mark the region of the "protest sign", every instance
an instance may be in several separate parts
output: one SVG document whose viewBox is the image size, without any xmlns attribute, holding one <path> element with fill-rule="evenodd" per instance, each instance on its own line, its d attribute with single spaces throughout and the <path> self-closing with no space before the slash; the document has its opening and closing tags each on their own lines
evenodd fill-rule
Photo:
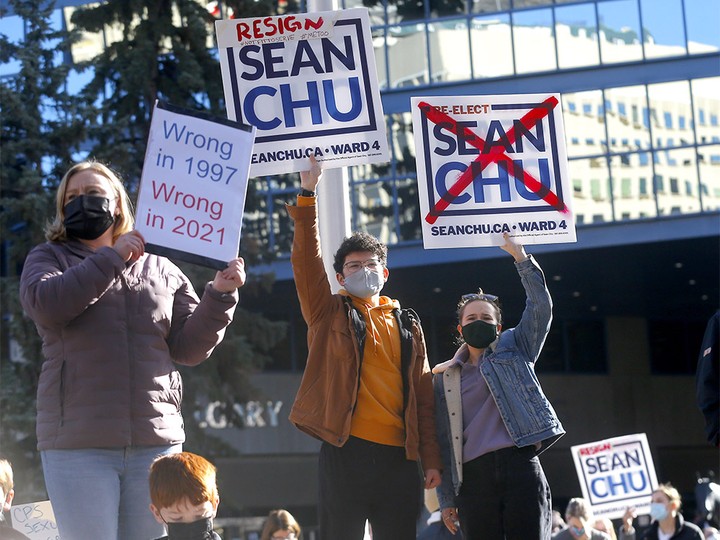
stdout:
<svg viewBox="0 0 720 540">
<path fill-rule="evenodd" d="M 136 229 L 142 233 L 146 241 L 146 251 L 223 270 L 229 261 L 238 255 L 241 227 L 247 187 L 249 164 L 255 130 L 250 126 L 157 102 L 154 108 L 137 205 Z"/>
<path fill-rule="evenodd" d="M 635 506 L 639 514 L 649 514 L 652 491 L 657 487 L 656 474 L 646 435 L 642 433 L 618 437 L 571 447 L 572 453 L 584 498 L 588 501 L 596 517 L 621 518 L 628 507 Z"/>
<path fill-rule="evenodd" d="M 337 168 L 356 164 L 388 162 L 389 155 L 367 9 L 355 8 L 345 10 L 281 16 L 216 21 L 216 30 L 228 117 L 258 127 L 252 159 L 251 176 L 257 176 L 308 170 L 310 155 L 314 155 L 324 168 Z"/>
<path fill-rule="evenodd" d="M 10 511 L 13 528 L 21 532 L 31 540 L 60 540 L 60 538 L 55 520 L 54 513 L 50 501 L 37 502 L 17 505 L 12 506 Z"/>
<path fill-rule="evenodd" d="M 415 142 L 423 240 L 425 248 L 465 247 L 500 245 L 504 243 L 503 233 L 507 232 L 524 244 L 575 242 L 576 238 L 572 207 L 572 190 L 568 178 L 562 114 L 558 94 L 526 94 L 518 95 L 447 97 L 416 97 L 411 99 Z"/>
</svg>

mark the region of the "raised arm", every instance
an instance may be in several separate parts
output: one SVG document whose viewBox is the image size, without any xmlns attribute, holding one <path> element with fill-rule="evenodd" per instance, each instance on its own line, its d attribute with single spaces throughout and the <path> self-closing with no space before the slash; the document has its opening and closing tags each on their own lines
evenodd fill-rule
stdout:
<svg viewBox="0 0 720 540">
<path fill-rule="evenodd" d="M 552 318 L 552 302 L 543 272 L 538 264 L 532 256 L 526 254 L 523 246 L 518 243 L 506 233 L 505 238 L 505 243 L 501 248 L 513 256 L 516 268 L 526 293 L 526 304 L 520 322 L 512 331 L 517 346 L 524 351 L 526 355 L 533 363 L 537 360 L 549 330 Z"/>
</svg>

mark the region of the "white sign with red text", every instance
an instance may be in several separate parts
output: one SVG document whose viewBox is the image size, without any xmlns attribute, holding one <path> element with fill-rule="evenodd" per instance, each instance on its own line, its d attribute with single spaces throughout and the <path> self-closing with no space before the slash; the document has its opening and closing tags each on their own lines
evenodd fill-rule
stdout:
<svg viewBox="0 0 720 540">
<path fill-rule="evenodd" d="M 657 487 L 656 474 L 646 435 L 642 433 L 603 440 L 570 447 L 573 457 L 584 498 L 589 502 L 596 517 L 621 518 L 628 507 L 636 507 L 638 514 L 649 514 L 652 491 Z"/>
<path fill-rule="evenodd" d="M 10 512 L 13 528 L 21 532 L 30 540 L 60 540 L 59 534 L 52 506 L 50 501 L 41 501 L 37 502 L 15 505 L 12 506 Z"/>
<path fill-rule="evenodd" d="M 309 156 L 314 155 L 324 168 L 336 168 L 359 164 L 388 162 L 389 155 L 384 118 L 378 83 L 367 8 L 354 8 L 345 10 L 245 19 L 215 21 L 228 118 L 256 126 L 257 132 L 251 165 L 251 177 L 300 171 L 309 169 Z"/>
<path fill-rule="evenodd" d="M 222 270 L 238 253 L 252 147 L 255 128 L 225 119 L 212 118 L 208 115 L 158 102 L 154 108 L 137 204 L 136 228 L 146 239 L 146 251 Z"/>
<path fill-rule="evenodd" d="M 526 94 L 489 96 L 439 96 L 411 98 L 424 248 L 471 247 L 504 244 L 503 234 L 508 233 L 524 244 L 575 242 L 576 237 L 572 206 L 572 189 L 568 176 L 562 113 L 558 94 Z"/>
</svg>

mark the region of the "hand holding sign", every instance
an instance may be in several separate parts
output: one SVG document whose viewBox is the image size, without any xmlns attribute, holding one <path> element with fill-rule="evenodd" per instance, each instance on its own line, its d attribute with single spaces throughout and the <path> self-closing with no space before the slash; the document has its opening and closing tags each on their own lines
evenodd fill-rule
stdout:
<svg viewBox="0 0 720 540">
<path fill-rule="evenodd" d="M 144 254 L 145 248 L 145 240 L 138 230 L 133 230 L 131 232 L 121 235 L 116 241 L 112 247 L 125 262 L 133 262 L 139 259 Z"/>
<path fill-rule="evenodd" d="M 301 184 L 301 188 L 310 191 L 315 191 L 320 179 L 322 172 L 321 166 L 314 156 L 310 156 L 311 170 L 300 172 Z"/>
<path fill-rule="evenodd" d="M 216 290 L 223 293 L 230 293 L 243 286 L 246 280 L 246 275 L 244 261 L 241 257 L 239 257 L 230 261 L 227 268 L 216 273 L 212 286 Z"/>
</svg>

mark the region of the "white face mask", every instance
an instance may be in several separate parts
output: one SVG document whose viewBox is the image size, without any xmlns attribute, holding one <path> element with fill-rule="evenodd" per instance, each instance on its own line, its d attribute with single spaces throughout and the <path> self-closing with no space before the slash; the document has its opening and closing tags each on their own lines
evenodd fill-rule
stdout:
<svg viewBox="0 0 720 540">
<path fill-rule="evenodd" d="M 380 273 L 371 271 L 366 268 L 362 268 L 344 279 L 344 286 L 348 293 L 359 298 L 369 298 L 380 292 L 384 286 L 384 281 Z"/>
</svg>

